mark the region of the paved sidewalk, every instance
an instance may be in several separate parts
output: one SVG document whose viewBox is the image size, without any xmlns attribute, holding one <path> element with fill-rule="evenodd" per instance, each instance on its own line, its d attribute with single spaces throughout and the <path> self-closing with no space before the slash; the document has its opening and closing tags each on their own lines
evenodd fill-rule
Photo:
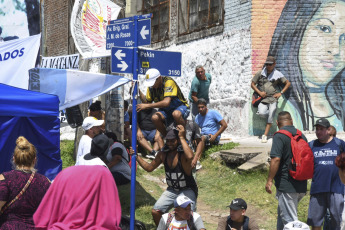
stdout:
<svg viewBox="0 0 345 230">
<path fill-rule="evenodd" d="M 270 148 L 272 144 L 272 140 L 273 136 L 268 136 L 268 142 L 266 143 L 261 143 L 261 136 L 247 136 L 243 137 L 233 136 L 228 135 L 223 138 L 225 139 L 221 139 L 220 143 L 226 143 L 232 141 L 232 142 L 236 142 L 240 144 L 240 146 L 247 147 L 268 147 Z M 307 132 L 303 132 L 303 133 L 309 141 L 316 139 L 316 136 L 314 131 L 305 131 Z M 337 133 L 337 138 L 341 139 L 345 141 L 345 132 L 341 132 Z"/>
</svg>

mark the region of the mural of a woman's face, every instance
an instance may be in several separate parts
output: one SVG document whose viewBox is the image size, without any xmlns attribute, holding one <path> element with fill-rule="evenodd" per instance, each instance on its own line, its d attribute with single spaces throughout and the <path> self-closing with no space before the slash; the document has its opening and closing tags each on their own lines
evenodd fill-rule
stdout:
<svg viewBox="0 0 345 230">
<path fill-rule="evenodd" d="M 345 66 L 345 2 L 341 1 L 323 3 L 308 24 L 303 36 L 299 51 L 299 62 L 305 82 L 309 82 L 317 86 L 324 86 L 332 80 Z"/>
</svg>

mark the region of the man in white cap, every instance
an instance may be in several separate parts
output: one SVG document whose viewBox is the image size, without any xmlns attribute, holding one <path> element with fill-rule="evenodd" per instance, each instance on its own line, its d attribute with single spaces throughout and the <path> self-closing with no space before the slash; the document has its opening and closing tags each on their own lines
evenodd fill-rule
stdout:
<svg viewBox="0 0 345 230">
<path fill-rule="evenodd" d="M 104 122 L 104 120 L 99 120 L 94 117 L 89 116 L 91 117 L 86 117 L 83 122 L 82 127 L 85 131 L 85 134 L 81 137 L 78 148 L 76 160 L 76 165 L 80 165 L 80 163 L 83 159 L 84 155 L 85 155 L 90 152 L 91 146 L 92 138 L 101 133 L 101 127 Z"/>
<path fill-rule="evenodd" d="M 159 108 L 158 112 L 157 112 L 152 116 L 152 120 L 157 130 L 165 137 L 167 132 L 166 128 L 175 121 L 176 125 L 181 125 L 185 126 L 187 118 L 190 112 L 188 103 L 179 87 L 174 80 L 170 77 L 162 77 L 160 73 L 157 69 L 149 69 L 146 73 L 146 78 L 144 84 L 144 86 L 148 87 L 146 95 L 146 98 L 140 90 L 140 96 L 143 103 L 138 105 L 137 106 L 137 111 L 153 108 Z"/>
<path fill-rule="evenodd" d="M 179 195 L 174 202 L 174 209 L 172 212 L 164 214 L 161 219 L 158 226 L 157 230 L 180 229 L 186 229 L 205 230 L 205 228 L 201 217 L 198 213 L 194 212 L 192 212 L 191 208 L 191 204 L 194 202 L 186 196 L 182 195 Z"/>
</svg>

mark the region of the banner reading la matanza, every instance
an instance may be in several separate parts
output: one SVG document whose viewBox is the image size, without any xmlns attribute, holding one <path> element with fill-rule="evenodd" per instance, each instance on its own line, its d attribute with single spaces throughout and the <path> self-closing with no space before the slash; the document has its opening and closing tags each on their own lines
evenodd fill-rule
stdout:
<svg viewBox="0 0 345 230">
<path fill-rule="evenodd" d="M 28 85 L 29 75 L 28 70 L 35 67 L 35 64 L 40 44 L 40 34 L 32 36 L 26 38 L 13 40 L 5 42 L 0 42 L 0 83 L 24 89 L 28 89 Z"/>
</svg>

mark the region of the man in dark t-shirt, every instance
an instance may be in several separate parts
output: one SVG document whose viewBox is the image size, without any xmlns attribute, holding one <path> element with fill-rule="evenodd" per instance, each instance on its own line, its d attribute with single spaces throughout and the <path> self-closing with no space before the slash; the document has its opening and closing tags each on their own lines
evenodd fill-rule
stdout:
<svg viewBox="0 0 345 230">
<path fill-rule="evenodd" d="M 146 156 L 151 159 L 154 159 L 156 154 L 157 154 L 158 150 L 163 148 L 164 143 L 159 131 L 157 130 L 156 129 L 151 119 L 152 119 L 152 115 L 156 113 L 158 111 L 155 109 L 149 109 L 145 110 L 141 110 L 138 114 L 138 118 L 137 119 L 138 123 L 137 138 L 138 142 L 142 147 L 148 151 L 150 153 Z"/>
<path fill-rule="evenodd" d="M 278 207 L 277 230 L 282 230 L 287 223 L 298 220 L 297 213 L 297 207 L 298 203 L 304 196 L 307 190 L 307 180 L 299 181 L 292 178 L 289 173 L 289 166 L 292 157 L 291 140 L 288 136 L 277 132 L 273 137 L 272 147 L 270 154 L 271 160 L 267 182 L 265 188 L 268 193 L 272 193 L 271 187 L 274 179 L 277 192 L 276 193 L 276 197 L 278 200 Z M 286 130 L 290 132 L 293 136 L 296 135 L 297 129 L 293 126 L 293 122 L 289 112 L 283 111 L 278 114 L 277 125 L 279 129 Z M 306 137 L 302 134 L 302 138 L 307 141 Z"/>
<path fill-rule="evenodd" d="M 315 131 L 317 138 L 316 140 L 310 142 L 309 144 L 314 154 L 314 171 L 310 191 L 310 198 L 307 223 L 308 225 L 312 226 L 312 229 L 321 229 L 326 212 L 326 208 L 330 211 L 332 229 L 339 230 L 342 219 L 342 215 L 344 203 L 344 186 L 341 182 L 338 171 L 338 169 L 335 164 L 335 159 L 345 148 L 345 142 L 335 137 L 329 135 L 331 130 L 329 121 L 324 118 L 319 118 L 315 124 L 316 129 Z"/>
</svg>

